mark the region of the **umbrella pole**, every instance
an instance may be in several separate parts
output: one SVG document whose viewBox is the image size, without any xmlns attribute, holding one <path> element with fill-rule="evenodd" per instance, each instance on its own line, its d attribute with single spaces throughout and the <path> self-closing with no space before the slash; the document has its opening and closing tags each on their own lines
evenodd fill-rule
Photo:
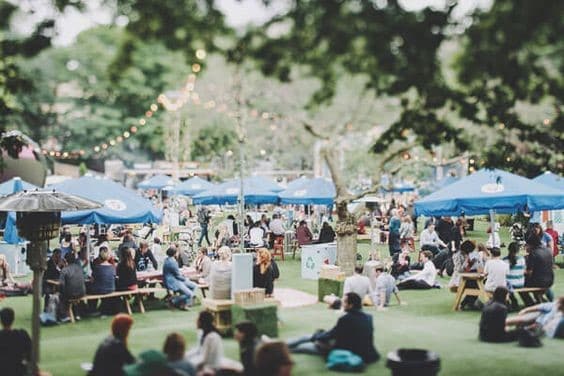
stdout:
<svg viewBox="0 0 564 376">
<path fill-rule="evenodd" d="M 33 282 L 32 286 L 33 290 L 32 311 L 32 347 L 30 363 L 28 366 L 28 375 L 34 375 L 38 374 L 40 357 L 40 323 L 39 319 L 41 308 L 41 294 L 43 274 L 46 269 L 46 259 L 47 255 L 48 241 L 32 241 L 28 244 L 27 255 L 27 263 L 33 271 Z"/>
<path fill-rule="evenodd" d="M 490 216 L 491 235 L 492 237 L 492 247 L 499 247 L 499 244 L 496 244 L 495 233 L 495 210 L 491 209 L 490 210 L 489 212 Z"/>
</svg>

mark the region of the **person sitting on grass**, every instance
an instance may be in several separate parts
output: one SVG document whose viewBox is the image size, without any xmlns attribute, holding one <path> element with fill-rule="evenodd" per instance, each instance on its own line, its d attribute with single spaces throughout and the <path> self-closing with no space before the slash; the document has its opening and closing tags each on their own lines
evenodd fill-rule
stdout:
<svg viewBox="0 0 564 376">
<path fill-rule="evenodd" d="M 292 360 L 286 344 L 282 342 L 269 342 L 260 346 L 257 351 L 256 358 L 256 375 L 283 376 L 290 376 L 292 373 L 292 368 L 294 364 Z"/>
<path fill-rule="evenodd" d="M 506 321 L 508 310 L 505 304 L 507 298 L 508 292 L 507 288 L 500 286 L 495 289 L 493 293 L 493 298 L 485 304 L 482 312 L 479 327 L 479 339 L 484 342 L 495 342 L 493 343 L 509 342 L 517 340 L 518 336 L 518 331 L 506 331 Z"/>
<path fill-rule="evenodd" d="M 554 302 L 543 303 L 528 307 L 520 311 L 518 315 L 507 319 L 506 323 L 507 327 L 512 325 L 530 327 L 540 329 L 545 333 L 547 337 L 564 339 L 564 296 L 561 296 Z"/>
<path fill-rule="evenodd" d="M 306 336 L 296 339 L 288 341 L 288 346 L 291 352 L 326 356 L 331 350 L 336 349 L 348 350 L 362 358 L 365 363 L 372 363 L 377 361 L 380 356 L 373 344 L 373 320 L 371 315 L 362 312 L 362 302 L 360 296 L 353 292 L 348 292 L 343 299 L 343 306 L 346 313 L 338 319 L 337 324 L 330 331 L 325 331 L 321 330 L 310 336 Z"/>
<path fill-rule="evenodd" d="M 484 272 L 486 276 L 485 289 L 488 292 L 492 292 L 498 287 L 507 287 L 507 281 L 506 277 L 509 272 L 509 265 L 500 259 L 501 253 L 499 247 L 493 247 L 491 250 L 491 254 L 492 258 L 485 263 Z"/>
<path fill-rule="evenodd" d="M 22 375 L 26 374 L 26 367 L 24 363 L 30 360 L 31 350 L 31 340 L 27 332 L 23 329 L 12 329 L 15 316 L 14 309 L 7 307 L 0 310 L 0 321 L 2 325 L 2 330 L 0 330 L 0 362 L 2 375 Z"/>
<path fill-rule="evenodd" d="M 186 359 L 199 371 L 205 372 L 223 370 L 230 370 L 235 372 L 239 372 L 243 370 L 243 366 L 238 362 L 224 357 L 223 343 L 220 335 L 213 323 L 214 319 L 212 314 L 208 311 L 201 311 L 197 319 L 198 337 L 198 343 L 197 347 L 190 350 L 186 353 Z"/>
<path fill-rule="evenodd" d="M 195 295 L 195 291 L 197 288 L 197 284 L 186 278 L 180 271 L 176 257 L 178 250 L 175 248 L 171 247 L 166 250 L 167 257 L 168 256 L 163 265 L 163 282 L 167 289 L 171 290 L 180 294 L 181 295 L 171 298 L 172 305 L 182 310 L 188 310 L 188 308 L 193 302 L 193 298 Z"/>
<path fill-rule="evenodd" d="M 384 310 L 389 304 L 392 293 L 394 294 L 399 305 L 402 304 L 394 277 L 387 273 L 385 271 L 383 264 L 377 264 L 374 269 L 371 298 L 373 303 L 377 308 L 379 310 Z"/>
<path fill-rule="evenodd" d="M 167 336 L 163 347 L 163 351 L 167 357 L 169 367 L 182 373 L 182 375 L 195 376 L 196 372 L 192 364 L 184 359 L 185 349 L 185 341 L 182 335 L 174 332 Z"/>
<path fill-rule="evenodd" d="M 410 289 L 430 289 L 435 287 L 435 283 L 437 274 L 437 271 L 432 261 L 431 262 L 433 255 L 431 251 L 421 251 L 420 254 L 420 261 L 423 265 L 423 270 L 422 270 L 398 283 L 397 286 L 399 290 Z"/>
<path fill-rule="evenodd" d="M 243 366 L 244 370 L 243 372 L 245 376 L 258 376 L 255 364 L 255 351 L 259 345 L 258 332 L 256 325 L 250 321 L 243 321 L 235 325 L 236 329 L 234 335 L 235 340 L 239 343 L 240 360 Z"/>
<path fill-rule="evenodd" d="M 367 276 L 362 275 L 363 271 L 363 265 L 357 265 L 354 270 L 354 274 L 346 278 L 344 282 L 343 293 L 345 295 L 350 292 L 356 293 L 361 299 L 361 301 L 364 301 L 365 297 L 371 295 L 372 291 L 370 280 Z"/>
<path fill-rule="evenodd" d="M 111 325 L 111 335 L 103 340 L 96 351 L 94 358 L 93 367 L 88 376 L 116 376 L 123 375 L 123 365 L 134 363 L 135 359 L 129 350 L 127 340 L 133 321 L 132 317 L 126 314 L 118 314 L 113 319 Z"/>
</svg>

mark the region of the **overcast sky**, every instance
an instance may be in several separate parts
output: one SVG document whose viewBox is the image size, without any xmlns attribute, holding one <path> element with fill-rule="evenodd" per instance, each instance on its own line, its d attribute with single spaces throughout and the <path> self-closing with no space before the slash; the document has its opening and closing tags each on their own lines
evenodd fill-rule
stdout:
<svg viewBox="0 0 564 376">
<path fill-rule="evenodd" d="M 111 12 L 103 7 L 100 0 L 88 0 L 87 5 L 87 10 L 82 13 L 70 8 L 63 15 L 57 19 L 57 36 L 53 42 L 58 45 L 67 45 L 73 42 L 78 34 L 84 30 L 100 24 L 108 24 L 111 20 Z M 273 1 L 274 5 L 268 8 L 263 5 L 261 0 L 218 0 L 218 8 L 226 14 L 227 24 L 237 28 L 242 28 L 250 23 L 255 24 L 261 24 L 277 13 L 284 11 L 287 0 Z M 29 10 L 32 6 L 35 15 L 14 20 L 14 26 L 19 32 L 28 33 L 33 29 L 34 23 L 54 12 L 48 8 L 49 0 L 36 0 L 32 2 L 25 0 L 9 0 L 18 3 L 25 10 Z M 401 5 L 410 10 L 418 10 L 428 6 L 443 8 L 448 0 L 400 0 Z M 459 17 L 471 11 L 477 6 L 484 8 L 490 6 L 493 0 L 460 0 L 455 16 Z M 373 0 L 377 3 L 385 3 L 387 0 Z M 121 21 L 125 24 L 128 20 L 122 19 Z"/>
</svg>

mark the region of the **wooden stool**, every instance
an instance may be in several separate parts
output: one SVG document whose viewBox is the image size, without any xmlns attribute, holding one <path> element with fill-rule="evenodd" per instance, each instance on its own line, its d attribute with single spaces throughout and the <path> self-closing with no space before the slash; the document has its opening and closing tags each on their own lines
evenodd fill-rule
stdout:
<svg viewBox="0 0 564 376">
<path fill-rule="evenodd" d="M 284 261 L 284 237 L 282 236 L 275 236 L 274 241 L 272 255 L 273 258 L 277 256 L 280 256 L 282 261 Z"/>
</svg>

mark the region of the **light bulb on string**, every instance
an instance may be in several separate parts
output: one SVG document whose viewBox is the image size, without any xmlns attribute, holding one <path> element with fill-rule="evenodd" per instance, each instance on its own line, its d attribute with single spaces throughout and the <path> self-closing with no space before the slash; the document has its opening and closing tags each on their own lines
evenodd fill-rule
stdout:
<svg viewBox="0 0 564 376">
<path fill-rule="evenodd" d="M 205 59 L 206 57 L 206 51 L 203 49 L 198 49 L 196 52 L 196 57 L 201 60 Z"/>
<path fill-rule="evenodd" d="M 158 109 L 158 105 L 154 103 L 150 106 L 151 111 L 156 112 Z"/>
<path fill-rule="evenodd" d="M 100 152 L 100 147 L 98 146 L 96 146 L 95 145 L 94 150 L 96 153 Z"/>
<path fill-rule="evenodd" d="M 149 118 L 152 117 L 153 113 L 152 111 L 147 111 L 145 114 L 145 116 Z"/>
<path fill-rule="evenodd" d="M 140 118 L 142 119 L 139 119 L 139 123 L 140 125 L 144 125 L 146 124 L 146 120 L 144 118 Z"/>
<path fill-rule="evenodd" d="M 127 131 L 126 130 L 123 134 L 124 139 L 125 138 L 129 138 L 130 137 L 130 133 Z"/>
<path fill-rule="evenodd" d="M 133 126 L 130 128 L 131 133 L 136 133 L 137 131 L 137 127 Z"/>
</svg>

